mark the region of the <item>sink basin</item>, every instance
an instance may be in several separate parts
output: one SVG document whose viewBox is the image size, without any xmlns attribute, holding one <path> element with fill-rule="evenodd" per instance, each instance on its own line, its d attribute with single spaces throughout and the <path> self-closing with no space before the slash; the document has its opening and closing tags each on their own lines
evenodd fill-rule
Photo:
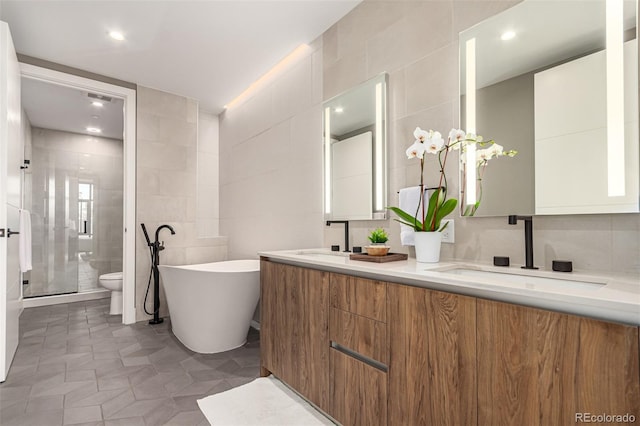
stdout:
<svg viewBox="0 0 640 426">
<path fill-rule="evenodd" d="M 508 272 L 500 272 L 488 271 L 464 267 L 460 267 L 439 271 L 443 273 L 472 278 L 477 278 L 494 282 L 500 285 L 507 285 L 511 287 L 541 290 L 554 290 L 571 288 L 578 290 L 597 290 L 602 288 L 606 283 L 600 282 L 576 280 L 560 278 L 546 277 L 512 273 Z"/>
<path fill-rule="evenodd" d="M 307 250 L 299 250 L 294 254 L 311 257 L 321 260 L 336 262 L 342 262 L 348 257 L 350 253 L 346 252 L 336 252 L 325 250 L 318 250 L 311 249 Z"/>
</svg>

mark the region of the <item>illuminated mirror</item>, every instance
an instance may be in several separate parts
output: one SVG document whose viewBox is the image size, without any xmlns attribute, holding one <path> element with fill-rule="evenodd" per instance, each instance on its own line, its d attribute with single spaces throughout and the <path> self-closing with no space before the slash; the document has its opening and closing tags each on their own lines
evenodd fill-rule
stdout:
<svg viewBox="0 0 640 426">
<path fill-rule="evenodd" d="M 386 123 L 387 75 L 382 74 L 323 103 L 324 155 L 324 199 L 325 219 L 338 220 L 371 220 L 384 219 L 387 193 Z"/>
<path fill-rule="evenodd" d="M 467 151 L 461 158 L 461 210 L 477 201 L 481 202 L 474 216 L 499 216 L 511 214 L 554 214 L 621 213 L 639 211 L 639 171 L 637 1 L 620 0 L 552 1 L 527 0 L 476 25 L 460 34 L 461 128 L 494 140 L 505 148 L 519 151 L 515 158 L 493 158 L 480 167 L 474 152 Z"/>
</svg>

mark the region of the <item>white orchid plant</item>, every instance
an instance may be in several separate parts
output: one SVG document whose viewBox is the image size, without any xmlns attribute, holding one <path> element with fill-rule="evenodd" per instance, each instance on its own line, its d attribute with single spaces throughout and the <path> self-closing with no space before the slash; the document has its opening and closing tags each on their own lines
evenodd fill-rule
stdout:
<svg viewBox="0 0 640 426">
<path fill-rule="evenodd" d="M 441 225 L 442 219 L 452 212 L 458 203 L 456 198 L 447 199 L 447 180 L 445 172 L 446 163 L 450 150 L 459 149 L 461 141 L 467 136 L 462 130 L 452 129 L 446 144 L 440 132 L 431 130 L 427 131 L 417 127 L 414 131 L 415 142 L 405 151 L 409 159 L 416 158 L 420 159 L 420 199 L 416 210 L 413 215 L 397 207 L 387 207 L 399 217 L 396 221 L 411 227 L 417 232 L 438 232 L 444 230 L 447 224 Z M 430 197 L 427 205 L 425 201 L 424 169 L 425 159 L 425 154 L 437 155 L 440 168 L 440 177 L 438 185 Z"/>
<path fill-rule="evenodd" d="M 503 157 L 514 157 L 519 153 L 515 150 L 504 150 L 504 147 L 496 143 L 492 140 L 484 141 L 481 136 L 477 136 L 469 134 L 461 145 L 462 176 L 466 176 L 466 149 L 469 144 L 474 144 L 481 149 L 476 149 L 476 163 L 475 167 L 476 173 L 476 188 L 477 198 L 474 204 L 466 205 L 463 216 L 474 216 L 480 205 L 482 198 L 482 182 L 487 165 L 491 159 Z M 464 204 L 464 191 L 462 194 Z"/>
<path fill-rule="evenodd" d="M 420 159 L 420 198 L 416 211 L 412 214 L 397 207 L 387 207 L 399 217 L 394 220 L 411 227 L 417 232 L 442 232 L 449 222 L 442 224 L 442 220 L 456 208 L 458 200 L 454 198 L 447 198 L 447 180 L 445 168 L 450 151 L 459 150 L 464 153 L 468 144 L 475 144 L 485 148 L 477 151 L 479 180 L 484 172 L 487 162 L 492 158 L 506 155 L 512 157 L 516 155 L 516 151 L 504 151 L 503 147 L 497 144 L 493 140 L 484 142 L 482 137 L 456 128 L 450 130 L 446 144 L 440 132 L 431 130 L 426 131 L 417 126 L 414 132 L 415 142 L 406 150 L 406 154 L 409 159 L 416 158 Z M 438 185 L 426 204 L 425 199 L 424 170 L 425 154 L 437 155 L 440 171 L 440 175 Z M 466 215 L 473 215 L 479 206 L 479 199 Z"/>
</svg>

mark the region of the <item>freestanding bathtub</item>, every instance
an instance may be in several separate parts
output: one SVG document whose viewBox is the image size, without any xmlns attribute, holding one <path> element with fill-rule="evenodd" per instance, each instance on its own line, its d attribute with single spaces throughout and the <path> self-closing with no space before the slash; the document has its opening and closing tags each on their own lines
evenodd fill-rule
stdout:
<svg viewBox="0 0 640 426">
<path fill-rule="evenodd" d="M 226 351 L 242 346 L 245 342 L 252 318 L 258 302 L 260 293 L 259 260 L 236 260 L 184 266 L 175 266 L 159 265 L 160 275 L 162 279 L 170 315 L 173 334 L 190 350 L 200 353 L 214 353 Z"/>
</svg>

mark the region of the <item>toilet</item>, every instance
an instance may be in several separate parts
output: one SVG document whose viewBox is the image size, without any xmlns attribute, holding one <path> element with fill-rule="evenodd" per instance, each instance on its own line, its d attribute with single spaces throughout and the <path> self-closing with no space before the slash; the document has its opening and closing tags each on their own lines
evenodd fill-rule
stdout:
<svg viewBox="0 0 640 426">
<path fill-rule="evenodd" d="M 103 287 L 111 291 L 111 296 L 110 315 L 117 315 L 122 314 L 123 308 L 123 297 L 122 293 L 123 285 L 123 272 L 113 272 L 115 273 L 110 273 L 99 276 L 99 284 Z"/>
</svg>

